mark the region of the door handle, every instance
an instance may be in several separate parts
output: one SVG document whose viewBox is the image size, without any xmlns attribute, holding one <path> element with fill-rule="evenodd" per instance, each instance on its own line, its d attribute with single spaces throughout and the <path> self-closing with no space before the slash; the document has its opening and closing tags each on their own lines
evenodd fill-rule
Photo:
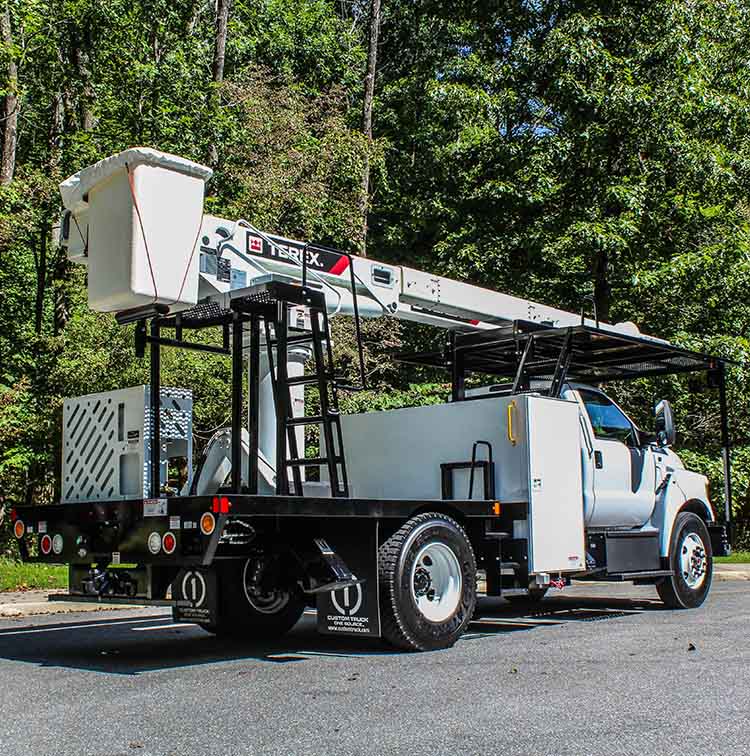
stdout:
<svg viewBox="0 0 750 756">
<path fill-rule="evenodd" d="M 514 412 L 516 409 L 516 405 L 515 401 L 511 401 L 507 407 L 507 437 L 510 443 L 515 447 L 517 443 L 517 439 L 514 434 L 513 417 Z"/>
<path fill-rule="evenodd" d="M 594 460 L 596 469 L 603 469 L 603 458 L 601 450 L 594 450 Z"/>
</svg>

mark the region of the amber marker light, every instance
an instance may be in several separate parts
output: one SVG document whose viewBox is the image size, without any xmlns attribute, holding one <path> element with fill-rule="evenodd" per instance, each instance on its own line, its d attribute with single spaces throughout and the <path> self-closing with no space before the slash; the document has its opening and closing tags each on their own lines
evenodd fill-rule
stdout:
<svg viewBox="0 0 750 756">
<path fill-rule="evenodd" d="M 207 536 L 212 534 L 216 526 L 216 522 L 214 517 L 212 513 L 207 512 L 202 515 L 200 522 L 200 529 L 203 534 Z"/>
</svg>

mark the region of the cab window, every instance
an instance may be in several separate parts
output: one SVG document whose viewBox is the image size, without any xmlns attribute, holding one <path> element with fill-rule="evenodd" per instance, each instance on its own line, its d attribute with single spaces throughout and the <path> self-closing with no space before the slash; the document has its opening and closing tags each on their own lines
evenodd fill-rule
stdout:
<svg viewBox="0 0 750 756">
<path fill-rule="evenodd" d="M 595 436 L 602 439 L 618 440 L 629 445 L 636 445 L 637 441 L 632 423 L 612 401 L 602 394 L 593 391 L 579 390 L 579 393 L 588 413 Z"/>
</svg>

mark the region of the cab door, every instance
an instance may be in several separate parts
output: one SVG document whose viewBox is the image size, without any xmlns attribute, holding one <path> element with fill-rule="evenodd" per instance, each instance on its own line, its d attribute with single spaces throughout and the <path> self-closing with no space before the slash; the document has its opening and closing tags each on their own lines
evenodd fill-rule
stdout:
<svg viewBox="0 0 750 756">
<path fill-rule="evenodd" d="M 637 428 L 614 402 L 602 392 L 589 388 L 577 388 L 576 393 L 585 411 L 584 418 L 588 425 L 592 445 L 591 466 L 593 477 L 593 512 L 587 519 L 587 524 L 592 527 L 639 527 L 648 520 L 655 506 L 656 474 L 654 456 L 650 447 L 640 445 Z"/>
</svg>

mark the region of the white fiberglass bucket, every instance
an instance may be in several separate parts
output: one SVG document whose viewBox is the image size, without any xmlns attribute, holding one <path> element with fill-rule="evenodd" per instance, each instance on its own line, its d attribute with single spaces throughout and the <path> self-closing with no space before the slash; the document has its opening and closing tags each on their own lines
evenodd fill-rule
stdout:
<svg viewBox="0 0 750 756">
<path fill-rule="evenodd" d="M 152 304 L 166 304 L 174 311 L 196 304 L 198 293 L 200 232 L 203 218 L 204 185 L 212 174 L 211 169 L 173 155 L 146 148 L 132 148 L 107 158 L 75 174 L 59 185 L 64 205 L 72 213 L 68 237 L 70 259 L 88 264 L 88 299 L 90 308 L 98 311 L 115 312 Z"/>
</svg>

